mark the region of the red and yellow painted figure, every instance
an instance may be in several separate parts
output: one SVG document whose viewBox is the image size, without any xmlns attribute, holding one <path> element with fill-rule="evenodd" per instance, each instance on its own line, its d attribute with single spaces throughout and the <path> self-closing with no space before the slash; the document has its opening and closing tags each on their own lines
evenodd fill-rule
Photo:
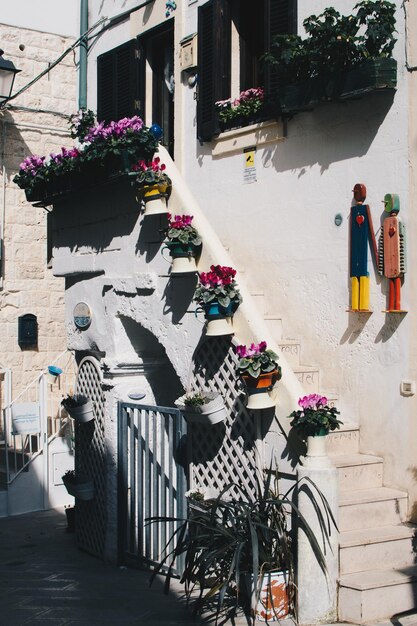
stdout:
<svg viewBox="0 0 417 626">
<path fill-rule="evenodd" d="M 356 184 L 353 189 L 354 199 L 356 203 L 351 207 L 350 222 L 350 266 L 351 288 L 351 310 L 356 311 L 369 311 L 369 304 L 370 282 L 368 270 L 368 241 L 376 263 L 378 259 L 378 254 L 371 214 L 369 206 L 364 204 L 366 197 L 366 187 L 362 184 Z"/>
<path fill-rule="evenodd" d="M 381 233 L 379 241 L 379 258 L 378 269 L 389 281 L 388 312 L 401 312 L 401 280 L 406 270 L 406 255 L 405 226 L 398 217 L 397 218 L 400 208 L 399 198 L 397 194 L 385 194 L 384 199 L 385 211 L 389 214 L 384 220 L 381 229 Z"/>
</svg>

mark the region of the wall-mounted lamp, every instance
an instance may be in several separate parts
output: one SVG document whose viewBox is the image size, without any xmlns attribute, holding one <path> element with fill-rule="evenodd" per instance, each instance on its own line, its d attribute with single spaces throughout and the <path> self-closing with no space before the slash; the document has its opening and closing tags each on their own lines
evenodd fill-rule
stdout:
<svg viewBox="0 0 417 626">
<path fill-rule="evenodd" d="M 5 102 L 10 99 L 14 82 L 15 77 L 17 73 L 21 71 L 15 67 L 12 61 L 7 60 L 3 58 L 4 51 L 0 49 L 0 106 Z"/>
</svg>

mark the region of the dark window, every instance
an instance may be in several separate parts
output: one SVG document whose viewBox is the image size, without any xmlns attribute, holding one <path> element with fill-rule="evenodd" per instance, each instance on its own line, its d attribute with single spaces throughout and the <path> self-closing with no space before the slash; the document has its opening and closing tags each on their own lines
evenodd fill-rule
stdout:
<svg viewBox="0 0 417 626">
<path fill-rule="evenodd" d="M 198 33 L 199 86 L 198 98 L 197 127 L 198 138 L 202 141 L 210 141 L 219 130 L 214 102 L 230 97 L 231 57 L 231 21 L 233 20 L 239 34 L 240 50 L 240 91 L 253 87 L 264 87 L 267 94 L 273 91 L 277 86 L 274 74 L 270 69 L 264 69 L 260 60 L 261 55 L 269 49 L 272 39 L 276 34 L 295 33 L 297 29 L 296 0 L 258 0 L 256 4 L 248 0 L 210 0 L 199 8 Z"/>
<path fill-rule="evenodd" d="M 97 114 L 99 121 L 110 121 L 142 114 L 142 104 L 139 91 L 140 65 L 139 52 L 136 40 L 132 40 L 99 56 L 97 60 L 98 83 Z"/>
</svg>

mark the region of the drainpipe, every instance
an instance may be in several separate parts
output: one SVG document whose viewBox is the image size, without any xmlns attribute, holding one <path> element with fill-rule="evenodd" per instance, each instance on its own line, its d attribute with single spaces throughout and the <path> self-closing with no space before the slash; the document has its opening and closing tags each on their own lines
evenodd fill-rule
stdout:
<svg viewBox="0 0 417 626">
<path fill-rule="evenodd" d="M 80 43 L 79 62 L 79 101 L 78 105 L 79 109 L 83 108 L 87 108 L 87 51 L 88 43 L 86 38 L 83 38 Z M 88 29 L 88 0 L 81 0 L 80 5 L 80 38 Z"/>
</svg>

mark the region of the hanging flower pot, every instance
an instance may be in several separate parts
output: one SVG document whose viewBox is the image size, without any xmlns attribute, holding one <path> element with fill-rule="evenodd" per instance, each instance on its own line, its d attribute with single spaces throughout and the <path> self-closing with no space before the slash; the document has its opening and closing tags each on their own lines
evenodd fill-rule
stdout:
<svg viewBox="0 0 417 626">
<path fill-rule="evenodd" d="M 85 396 L 81 395 L 76 395 L 72 396 L 69 396 L 61 401 L 62 406 L 67 412 L 70 416 L 78 422 L 83 423 L 90 421 L 94 418 L 94 409 L 93 402 Z"/>
<path fill-rule="evenodd" d="M 191 224 L 193 216 L 187 215 L 176 215 L 173 217 L 168 212 L 168 226 L 165 232 L 167 238 L 166 245 L 162 248 L 161 253 L 165 249 L 169 250 L 172 260 L 172 265 L 171 274 L 182 274 L 193 273 L 197 272 L 196 259 L 201 250 L 202 239 L 197 231 Z"/>
<path fill-rule="evenodd" d="M 160 163 L 159 157 L 155 157 L 152 161 L 146 162 L 145 160 L 141 160 L 133 166 L 130 174 L 133 178 L 133 185 L 143 190 L 143 199 L 145 203 L 145 216 L 161 214 L 167 213 L 167 202 L 168 192 L 172 182 L 165 172 L 166 166 Z"/>
<path fill-rule="evenodd" d="M 227 418 L 227 411 L 222 396 L 216 392 L 200 392 L 193 394 L 187 394 L 178 399 L 175 404 L 181 411 L 188 422 L 201 424 L 212 425 L 222 422 Z"/>
<path fill-rule="evenodd" d="M 62 477 L 63 483 L 70 495 L 84 501 L 93 500 L 95 493 L 94 483 L 93 480 L 85 476 L 76 476 L 76 475 L 74 470 L 68 470 Z"/>
<path fill-rule="evenodd" d="M 54 384 L 59 378 L 63 371 L 62 369 L 56 366 L 48 366 L 48 371 L 47 375 L 48 381 L 52 384 Z"/>
<path fill-rule="evenodd" d="M 271 394 L 274 385 L 281 377 L 280 372 L 278 369 L 271 372 L 259 374 L 258 378 L 254 378 L 250 376 L 244 375 L 242 377 L 246 385 L 248 397 L 247 408 L 250 409 L 261 409 L 274 407 L 276 403 Z"/>
<path fill-rule="evenodd" d="M 252 409 L 261 409 L 274 407 L 276 402 L 271 393 L 275 383 L 280 380 L 282 375 L 281 370 L 277 363 L 278 357 L 275 352 L 267 348 L 267 342 L 263 341 L 258 344 L 252 344 L 248 347 L 243 345 L 236 346 L 236 352 L 240 358 L 237 367 L 239 373 L 245 382 L 248 396 L 247 408 Z"/>
<path fill-rule="evenodd" d="M 226 307 L 221 305 L 218 301 L 215 300 L 202 306 L 205 313 L 205 317 L 207 321 L 206 334 L 208 336 L 214 336 L 231 335 L 235 333 L 232 324 L 233 314 L 238 305 L 235 301 L 231 301 Z"/>
<path fill-rule="evenodd" d="M 202 310 L 204 311 L 207 322 L 206 335 L 211 336 L 232 335 L 234 331 L 232 323 L 233 315 L 237 309 L 242 299 L 235 280 L 236 270 L 230 267 L 217 265 L 211 265 L 210 272 L 201 272 L 199 278 L 199 284 L 196 289 L 194 296 L 194 300 L 199 303 Z"/>
</svg>

